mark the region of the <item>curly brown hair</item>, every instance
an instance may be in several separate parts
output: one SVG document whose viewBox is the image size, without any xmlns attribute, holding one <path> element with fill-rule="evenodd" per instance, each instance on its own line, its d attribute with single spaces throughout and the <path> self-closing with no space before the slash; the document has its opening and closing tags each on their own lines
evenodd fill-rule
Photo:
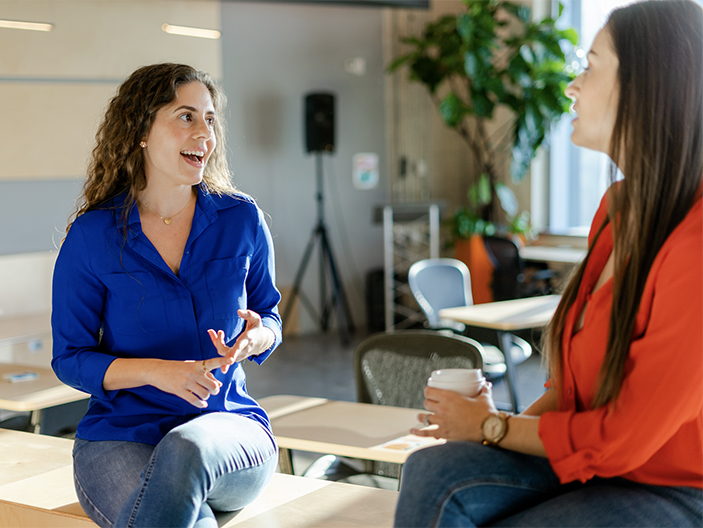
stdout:
<svg viewBox="0 0 703 528">
<path fill-rule="evenodd" d="M 216 114 L 214 126 L 216 145 L 204 170 L 202 184 L 209 193 L 233 195 L 237 190 L 232 183 L 225 152 L 226 136 L 223 114 L 226 103 L 226 95 L 208 74 L 183 64 L 161 63 L 142 67 L 133 72 L 119 87 L 115 96 L 110 100 L 102 122 L 96 132 L 96 145 L 93 149 L 87 172 L 87 177 L 73 219 L 100 206 L 121 193 L 128 193 L 122 215 L 124 226 L 138 195 L 147 185 L 144 154 L 140 144 L 149 134 L 158 110 L 174 101 L 180 87 L 193 82 L 201 82 L 210 93 Z"/>
</svg>

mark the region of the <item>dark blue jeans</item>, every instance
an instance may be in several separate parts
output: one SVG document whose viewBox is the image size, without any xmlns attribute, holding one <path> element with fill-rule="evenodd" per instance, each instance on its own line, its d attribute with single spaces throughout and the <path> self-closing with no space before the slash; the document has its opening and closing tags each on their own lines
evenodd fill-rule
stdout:
<svg viewBox="0 0 703 528">
<path fill-rule="evenodd" d="M 269 482 L 277 466 L 277 448 L 271 433 L 254 420 L 231 413 L 207 413 L 171 430 L 157 446 L 127 441 L 94 441 L 76 440 L 74 447 L 74 480 L 80 504 L 88 515 L 101 527 L 213 527 L 218 527 L 214 511 L 237 511 L 254 500 Z"/>
<path fill-rule="evenodd" d="M 396 527 L 471 527 L 475 526 L 578 527 L 594 526 L 613 527 L 679 527 L 703 525 L 703 490 L 697 488 L 657 486 L 636 483 L 622 478 L 605 479 L 595 478 L 586 483 L 560 484 L 547 459 L 467 442 L 450 442 L 443 445 L 421 450 L 411 455 L 403 468 L 402 485 L 395 520 Z"/>
</svg>

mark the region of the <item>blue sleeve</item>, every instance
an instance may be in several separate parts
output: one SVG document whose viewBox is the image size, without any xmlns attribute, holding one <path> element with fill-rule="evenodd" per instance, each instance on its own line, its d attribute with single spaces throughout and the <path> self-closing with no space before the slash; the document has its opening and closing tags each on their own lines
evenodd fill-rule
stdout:
<svg viewBox="0 0 703 528">
<path fill-rule="evenodd" d="M 96 248 L 89 248 L 80 224 L 74 221 L 61 247 L 55 266 L 52 287 L 52 318 L 53 350 L 52 367 L 60 380 L 68 385 L 102 399 L 110 400 L 117 391 L 106 392 L 103 388 L 103 381 L 106 370 L 116 358 L 98 350 L 99 345 L 102 309 L 106 294 L 106 288 L 91 267 L 90 256 Z"/>
<path fill-rule="evenodd" d="M 253 254 L 249 271 L 246 282 L 247 298 L 247 308 L 256 312 L 261 316 L 263 325 L 269 328 L 274 332 L 275 340 L 271 347 L 260 355 L 250 358 L 260 365 L 282 341 L 282 325 L 277 306 L 280 301 L 281 296 L 275 286 L 275 263 L 273 241 L 261 210 L 257 207 L 258 222 Z"/>
</svg>

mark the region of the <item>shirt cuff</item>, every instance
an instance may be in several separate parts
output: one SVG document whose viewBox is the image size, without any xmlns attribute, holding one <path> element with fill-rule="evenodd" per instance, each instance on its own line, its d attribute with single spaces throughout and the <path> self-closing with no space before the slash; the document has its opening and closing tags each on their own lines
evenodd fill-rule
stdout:
<svg viewBox="0 0 703 528">
<path fill-rule="evenodd" d="M 270 347 L 258 355 L 250 357 L 249 359 L 260 365 L 270 356 L 273 351 L 281 342 L 281 328 L 278 321 L 266 318 L 262 318 L 262 325 L 272 331 L 275 337 L 273 342 Z"/>
<path fill-rule="evenodd" d="M 594 455 L 590 450 L 580 450 L 575 452 L 571 446 L 570 435 L 570 423 L 573 413 L 567 412 L 546 412 L 540 416 L 538 431 L 539 436 L 543 444 L 552 468 L 559 478 L 560 482 L 563 484 L 577 480 L 584 482 L 595 476 L 592 466 Z"/>
<path fill-rule="evenodd" d="M 114 398 L 118 391 L 114 390 L 110 391 L 105 391 L 103 384 L 105 374 L 111 363 L 117 359 L 116 357 L 96 352 L 88 355 L 84 358 L 79 368 L 79 377 L 81 380 L 81 385 L 93 396 L 99 399 L 110 401 Z"/>
</svg>

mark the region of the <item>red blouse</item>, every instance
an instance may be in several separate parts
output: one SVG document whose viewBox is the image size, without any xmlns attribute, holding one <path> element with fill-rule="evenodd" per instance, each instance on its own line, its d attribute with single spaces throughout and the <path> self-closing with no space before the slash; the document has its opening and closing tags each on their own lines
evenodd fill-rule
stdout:
<svg viewBox="0 0 703 528">
<path fill-rule="evenodd" d="M 567 314 L 562 342 L 563 354 L 563 379 L 558 411 L 545 413 L 540 417 L 539 434 L 551 464 L 562 483 L 578 480 L 584 482 L 593 477 L 621 477 L 648 484 L 703 488 L 703 202 L 699 199 L 682 222 L 670 235 L 655 258 L 647 279 L 638 313 L 621 391 L 615 405 L 591 409 L 599 369 L 605 355 L 612 301 L 612 278 L 593 293 L 594 287 L 611 253 L 613 241 L 610 224 L 604 229 L 593 250 L 575 302 Z M 607 214 L 607 205 L 604 197 L 594 219 L 589 237 L 589 246 Z M 583 328 L 572 336 L 574 324 L 587 302 Z"/>
</svg>

